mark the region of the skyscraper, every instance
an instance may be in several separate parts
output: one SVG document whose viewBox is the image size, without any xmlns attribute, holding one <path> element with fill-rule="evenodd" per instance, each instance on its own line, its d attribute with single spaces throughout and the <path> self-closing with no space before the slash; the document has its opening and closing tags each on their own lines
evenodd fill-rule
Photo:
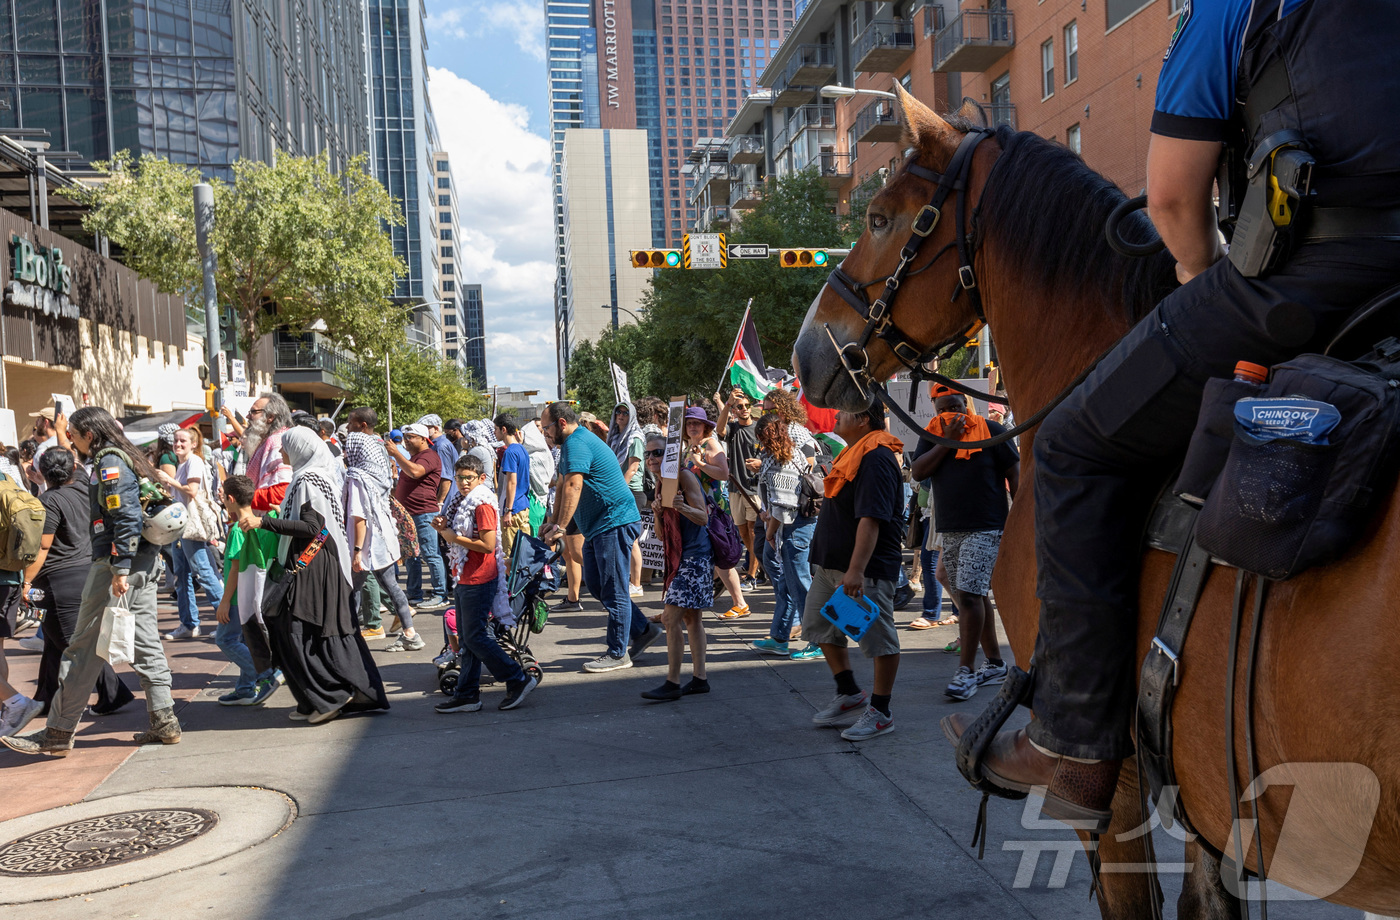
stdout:
<svg viewBox="0 0 1400 920">
<path fill-rule="evenodd" d="M 89 161 L 106 159 L 123 149 L 199 166 L 210 175 L 231 177 L 231 165 L 238 157 L 270 161 L 274 149 L 299 155 L 328 150 L 333 169 L 369 147 L 366 115 L 363 7 L 329 0 L 287 0 L 276 7 L 251 0 L 20 0 L 0 4 L 0 128 L 41 128 L 48 131 L 51 150 L 73 150 Z"/>
<path fill-rule="evenodd" d="M 484 387 L 486 382 L 482 285 L 466 283 L 461 271 L 463 263 L 458 259 L 460 240 L 456 189 L 452 174 L 450 156 L 444 149 L 432 152 L 435 180 L 435 220 L 438 236 L 435 255 L 438 265 L 438 285 L 435 298 L 442 303 L 443 333 L 443 354 L 461 370 L 471 372 L 475 386 Z"/>
<path fill-rule="evenodd" d="M 639 129 L 647 131 L 647 180 L 652 244 L 676 247 L 697 211 L 690 192 L 695 178 L 682 172 L 696 139 L 721 136 L 769 58 L 793 23 L 793 0 L 625 0 L 545 0 L 549 54 L 551 137 L 553 145 L 556 248 L 555 318 L 561 394 L 569 356 L 580 342 L 570 339 L 573 313 L 569 301 L 569 268 L 565 246 L 564 133 L 570 129 Z"/>
<path fill-rule="evenodd" d="M 407 0 L 368 0 L 369 99 L 372 129 L 374 167 L 377 178 L 402 205 L 406 223 L 390 230 L 396 254 L 404 260 L 408 272 L 398 282 L 394 299 L 405 304 L 424 304 L 414 311 L 409 340 L 440 352 L 442 345 L 442 310 L 432 295 L 437 287 L 435 256 L 440 234 L 435 222 L 435 171 L 431 151 L 438 145 L 429 99 L 425 64 L 426 42 L 423 4 Z"/>
</svg>

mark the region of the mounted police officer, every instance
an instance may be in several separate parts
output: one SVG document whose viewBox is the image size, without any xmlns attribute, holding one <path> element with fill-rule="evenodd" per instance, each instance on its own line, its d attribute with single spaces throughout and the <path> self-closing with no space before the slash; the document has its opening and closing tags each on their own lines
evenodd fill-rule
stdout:
<svg viewBox="0 0 1400 920">
<path fill-rule="evenodd" d="M 58 689 L 50 703 L 46 729 L 27 736 L 2 738 L 0 742 L 21 753 L 66 756 L 73 746 L 73 737 L 102 665 L 97 646 L 106 607 L 126 604 L 135 617 L 134 668 L 145 692 L 151 728 L 132 737 L 137 744 L 178 743 L 182 732 L 174 714 L 170 672 L 157 627 L 158 542 L 170 542 L 184 528 L 179 504 L 167 505 L 151 519 L 142 508 L 142 479 L 155 480 L 156 472 L 144 455 L 126 439 L 114 418 L 104 408 L 86 407 L 75 412 L 69 422 L 71 441 L 92 467 L 89 491 L 93 564 L 86 581 L 76 624 L 60 665 Z"/>
<path fill-rule="evenodd" d="M 994 738 L 981 765 L 984 778 L 1011 792 L 1046 785 L 1045 815 L 1106 829 L 1121 763 L 1133 750 L 1130 726 L 1134 702 L 1140 537 L 1156 491 L 1189 442 L 1207 378 L 1228 376 L 1238 360 L 1272 365 L 1302 352 L 1321 351 L 1353 309 L 1400 279 L 1400 89 L 1394 50 L 1400 46 L 1400 1 L 1380 0 L 1188 0 L 1160 72 L 1147 169 L 1150 216 L 1176 261 L 1180 287 L 1129 333 L 1084 383 L 1041 425 L 1034 442 L 1038 585 L 1041 607 L 1030 725 Z M 1223 150 L 1228 150 L 1220 198 L 1235 220 L 1228 257 L 1219 243 L 1212 192 Z M 944 721 L 949 735 L 960 737 L 970 722 L 959 714 Z"/>
</svg>

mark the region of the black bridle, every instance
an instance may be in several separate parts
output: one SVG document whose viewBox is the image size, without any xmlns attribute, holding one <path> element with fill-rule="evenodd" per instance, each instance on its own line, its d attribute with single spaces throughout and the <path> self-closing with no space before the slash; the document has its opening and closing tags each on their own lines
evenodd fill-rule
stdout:
<svg viewBox="0 0 1400 920">
<path fill-rule="evenodd" d="M 996 133 L 992 128 L 980 127 L 967 131 L 942 174 L 911 161 L 905 165 L 906 172 L 936 185 L 931 200 L 914 218 L 909 239 L 901 250 L 899 264 L 884 280 L 884 290 L 873 303 L 864 292 L 881 281 L 862 282 L 850 277 L 839 264 L 830 274 L 826 284 L 866 321 L 858 340 L 839 344 L 827 323 L 822 325 L 843 367 L 864 399 L 868 397 L 867 387 L 898 418 L 924 440 L 941 446 L 968 449 L 988 448 L 1003 443 L 1037 425 L 1085 379 L 1099 361 L 1093 362 L 1061 393 L 1024 422 L 993 437 L 979 441 L 959 441 L 929 434 L 911 415 L 920 381 L 931 380 L 966 396 L 987 400 L 993 395 L 970 388 L 949 377 L 925 370 L 923 365 L 936 358 L 943 359 L 968 346 L 987 321 L 973 263 L 980 240 L 975 229 L 969 229 L 968 206 L 969 179 L 976 147 Z M 949 251 L 956 251 L 960 263 L 951 301 L 966 293 L 976 319 L 966 330 L 926 349 L 901 330 L 892 319 L 893 302 L 906 279 L 930 269 Z M 900 407 L 883 384 L 869 376 L 868 344 L 878 337 L 913 375 L 908 412 Z M 910 267 L 939 223 L 949 195 L 954 196 L 954 237 L 921 266 L 911 271 Z M 974 225 L 980 208 L 980 200 L 971 213 Z"/>
</svg>

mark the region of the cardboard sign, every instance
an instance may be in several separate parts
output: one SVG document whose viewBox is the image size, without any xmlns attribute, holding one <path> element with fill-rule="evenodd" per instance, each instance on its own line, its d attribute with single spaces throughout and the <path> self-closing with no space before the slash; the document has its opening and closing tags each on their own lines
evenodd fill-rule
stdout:
<svg viewBox="0 0 1400 920">
<path fill-rule="evenodd" d="M 14 410 L 4 407 L 0 412 L 0 444 L 6 447 L 17 446 L 19 441 Z"/>
<path fill-rule="evenodd" d="M 684 433 L 684 420 L 686 405 L 686 396 L 671 397 L 669 405 L 666 447 L 661 466 L 661 495 L 663 504 L 666 508 L 671 506 L 677 492 Z"/>
<path fill-rule="evenodd" d="M 609 364 L 611 372 L 615 395 L 615 404 L 631 403 L 628 378 L 626 372 L 610 361 Z"/>
<path fill-rule="evenodd" d="M 642 530 L 640 540 L 643 568 L 660 572 L 664 570 L 664 548 L 662 540 L 655 528 L 654 513 L 649 506 L 641 514 Z"/>
</svg>

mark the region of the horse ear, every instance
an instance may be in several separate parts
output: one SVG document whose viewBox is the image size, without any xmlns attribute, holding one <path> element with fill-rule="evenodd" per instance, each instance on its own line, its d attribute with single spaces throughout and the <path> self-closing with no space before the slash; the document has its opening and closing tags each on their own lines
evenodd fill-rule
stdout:
<svg viewBox="0 0 1400 920">
<path fill-rule="evenodd" d="M 982 104 L 970 97 L 964 96 L 960 106 L 954 115 L 972 124 L 985 128 L 989 127 L 989 123 L 986 110 Z"/>
<path fill-rule="evenodd" d="M 904 136 L 901 144 L 906 147 L 923 147 L 938 143 L 947 137 L 955 133 L 952 127 L 927 106 L 920 102 L 896 81 L 895 91 L 904 114 Z"/>
</svg>

